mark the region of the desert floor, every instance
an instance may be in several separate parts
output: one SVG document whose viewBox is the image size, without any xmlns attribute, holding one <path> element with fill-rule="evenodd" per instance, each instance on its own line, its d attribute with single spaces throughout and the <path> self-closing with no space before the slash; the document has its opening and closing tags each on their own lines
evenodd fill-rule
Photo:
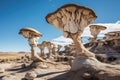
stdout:
<svg viewBox="0 0 120 80">
<path fill-rule="evenodd" d="M 37 74 L 37 78 L 34 79 L 37 80 L 60 80 L 60 78 L 64 77 L 59 75 L 61 75 L 69 71 L 70 69 L 70 67 L 67 63 L 63 62 L 58 62 L 58 63 L 54 65 L 49 63 L 45 64 L 49 67 L 45 68 L 41 66 L 40 66 L 36 68 L 30 68 L 29 65 L 31 63 L 27 63 L 26 66 L 26 68 L 22 68 L 21 65 L 24 63 L 18 62 L 20 61 L 16 62 L 12 61 L 14 62 L 4 62 L 0 63 L 0 68 L 4 68 L 5 70 L 5 72 L 1 73 L 0 74 L 0 80 L 2 80 L 3 77 L 8 75 L 12 75 L 17 77 L 21 80 L 24 80 L 24 77 L 27 72 L 33 71 Z M 15 53 L 14 54 L 4 53 L 5 54 L 0 54 L 0 58 L 8 57 L 8 58 L 14 55 L 14 58 L 16 55 L 16 57 L 21 55 L 21 56 L 25 54 L 21 54 Z M 11 80 L 10 77 L 9 80 Z"/>
</svg>

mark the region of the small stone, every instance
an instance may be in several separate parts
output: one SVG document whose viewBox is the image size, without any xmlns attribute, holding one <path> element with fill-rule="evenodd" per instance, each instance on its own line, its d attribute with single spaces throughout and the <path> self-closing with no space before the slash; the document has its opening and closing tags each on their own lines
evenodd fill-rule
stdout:
<svg viewBox="0 0 120 80">
<path fill-rule="evenodd" d="M 83 77 L 87 79 L 92 77 L 91 76 L 89 73 L 85 73 L 84 72 Z"/>
<path fill-rule="evenodd" d="M 35 72 L 32 71 L 25 74 L 25 79 L 30 80 L 34 80 L 35 77 L 36 79 L 37 75 Z"/>
</svg>

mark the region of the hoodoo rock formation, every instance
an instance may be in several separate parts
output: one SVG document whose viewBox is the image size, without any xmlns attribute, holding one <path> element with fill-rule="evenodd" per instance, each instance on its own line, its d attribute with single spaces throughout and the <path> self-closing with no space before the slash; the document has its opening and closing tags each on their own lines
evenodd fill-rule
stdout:
<svg viewBox="0 0 120 80">
<path fill-rule="evenodd" d="M 46 63 L 45 62 L 49 63 L 54 64 L 53 62 L 49 61 L 47 61 L 42 58 L 37 54 L 36 49 L 38 44 L 38 40 L 41 35 L 42 37 L 42 34 L 36 30 L 32 28 L 22 28 L 19 32 L 19 34 L 23 35 L 23 37 L 27 38 L 30 46 L 31 48 L 31 57 L 33 61 L 30 66 L 33 67 L 37 67 L 38 66 L 37 62 L 38 64 L 40 61 L 41 64 Z M 42 61 L 43 63 L 41 63 Z M 47 64 L 43 64 L 45 65 Z M 36 64 L 37 64 L 37 65 L 36 66 Z"/>
<path fill-rule="evenodd" d="M 94 53 L 93 53 L 89 51 L 83 46 L 81 38 L 79 38 L 83 32 L 85 27 L 86 27 L 94 21 L 97 17 L 93 10 L 89 8 L 86 7 L 73 4 L 68 4 L 63 6 L 54 12 L 47 15 L 46 18 L 47 22 L 53 25 L 57 28 L 61 30 L 62 31 L 64 36 L 72 39 L 75 45 L 76 49 L 76 58 L 73 62 L 71 66 L 71 68 L 70 72 L 68 72 L 66 79 L 67 80 L 119 80 L 120 78 L 120 66 L 115 66 L 99 62 L 95 57 Z"/>
<path fill-rule="evenodd" d="M 90 27 L 89 25 L 91 34 L 94 38 L 93 37 L 94 41 L 98 38 L 97 37 L 101 30 L 105 30 L 107 28 L 105 26 L 97 25 L 90 25 Z"/>
<path fill-rule="evenodd" d="M 104 39 L 107 41 L 111 41 L 111 44 L 116 46 L 119 46 L 120 44 L 120 31 L 113 31 L 115 32 L 110 32 L 106 33 Z M 114 44 L 112 44 L 112 43 L 113 43 Z"/>
<path fill-rule="evenodd" d="M 36 30 L 32 28 L 22 28 L 19 32 L 19 34 L 23 35 L 23 37 L 27 38 L 30 46 L 31 48 L 31 56 L 34 62 L 36 59 L 37 59 L 41 61 L 45 61 L 40 57 L 39 56 L 36 52 L 36 48 L 38 43 L 39 37 L 43 35 L 42 34 Z"/>
<path fill-rule="evenodd" d="M 42 43 L 37 45 L 39 47 L 40 51 L 41 51 L 40 56 L 44 56 L 43 57 L 45 56 L 45 52 L 44 51 L 45 47 L 48 48 L 48 52 L 49 50 L 48 55 L 49 59 L 52 55 L 55 55 L 55 51 L 56 47 L 54 43 L 47 41 L 43 41 Z"/>
<path fill-rule="evenodd" d="M 77 52 L 76 56 L 81 55 L 81 54 L 87 57 L 94 56 L 94 54 L 90 52 L 84 47 L 82 43 L 81 38 L 79 38 L 83 32 L 85 27 L 91 23 L 95 20 L 97 16 L 95 14 L 91 9 L 85 7 L 72 4 L 68 4 L 70 5 L 66 5 L 60 8 L 55 12 L 47 15 L 46 18 L 47 22 L 53 25 L 57 28 L 61 30 L 62 31 L 64 36 L 68 38 L 71 38 L 74 42 L 77 50 L 76 54 Z"/>
</svg>

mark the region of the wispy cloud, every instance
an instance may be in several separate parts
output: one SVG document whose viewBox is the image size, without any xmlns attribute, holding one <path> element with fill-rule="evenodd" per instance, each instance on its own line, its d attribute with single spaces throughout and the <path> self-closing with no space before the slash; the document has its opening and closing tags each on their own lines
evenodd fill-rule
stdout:
<svg viewBox="0 0 120 80">
<path fill-rule="evenodd" d="M 117 23 L 98 23 L 94 25 L 102 25 L 107 27 L 107 29 L 100 32 L 101 33 L 97 36 L 99 37 L 103 37 L 105 33 L 107 33 L 113 31 L 120 31 L 120 21 L 115 22 Z M 53 43 L 63 45 L 63 46 L 69 44 L 71 44 L 73 41 L 71 39 L 63 37 L 64 36 L 61 36 L 52 40 Z M 90 28 L 89 27 L 85 28 L 85 29 L 82 35 L 83 39 L 85 37 L 91 37 L 90 30 Z"/>
<path fill-rule="evenodd" d="M 102 25 L 107 27 L 107 29 L 100 32 L 98 36 L 99 37 L 103 37 L 105 33 L 107 33 L 113 31 L 120 31 L 120 21 L 115 22 L 117 23 L 98 23 L 94 25 Z M 81 35 L 84 37 L 85 36 L 91 36 L 89 27 L 87 27 L 84 31 L 85 32 Z"/>
<path fill-rule="evenodd" d="M 120 21 L 115 22 L 117 23 L 107 23 L 101 24 L 103 23 L 98 23 L 98 25 L 102 25 L 107 27 L 107 29 L 102 31 L 101 32 L 99 35 L 99 36 L 102 35 L 104 36 L 104 34 L 112 31 L 120 31 Z"/>
<path fill-rule="evenodd" d="M 63 37 L 64 36 L 59 36 L 61 37 L 56 38 L 51 41 L 52 42 L 57 45 L 59 44 L 63 46 L 69 44 L 71 44 L 73 42 L 72 39 Z"/>
</svg>

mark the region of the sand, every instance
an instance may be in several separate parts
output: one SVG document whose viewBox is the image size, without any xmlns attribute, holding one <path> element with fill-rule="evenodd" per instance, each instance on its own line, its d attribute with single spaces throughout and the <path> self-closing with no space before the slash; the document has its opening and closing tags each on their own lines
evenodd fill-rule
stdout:
<svg viewBox="0 0 120 80">
<path fill-rule="evenodd" d="M 24 80 L 24 77 L 27 72 L 33 71 L 37 74 L 37 78 L 36 76 L 35 80 L 57 80 L 57 79 L 53 77 L 55 77 L 61 75 L 69 71 L 70 70 L 70 66 L 64 62 L 58 62 L 57 65 L 49 64 L 46 65 L 50 67 L 44 69 L 44 68 L 39 67 L 35 68 L 32 68 L 28 67 L 30 63 L 26 63 L 27 67 L 25 68 L 21 68 L 21 66 L 23 63 L 15 61 L 11 61 L 13 62 L 4 62 L 0 63 L 0 68 L 4 68 L 5 70 L 5 72 L 1 73 L 0 74 L 0 80 L 2 80 L 3 77 L 10 75 L 17 77 L 19 80 Z M 7 55 L 7 57 L 13 56 L 13 54 L 11 55 L 7 53 L 8 54 L 1 54 L 2 56 L 6 55 L 5 56 Z M 12 80 L 11 76 L 10 78 L 9 76 L 9 80 Z M 61 77 L 57 77 L 58 79 L 58 80 L 61 80 L 58 78 L 63 78 Z M 16 57 L 19 56 L 14 53 L 15 54 L 14 57 L 16 56 L 15 55 L 17 56 Z"/>
</svg>

